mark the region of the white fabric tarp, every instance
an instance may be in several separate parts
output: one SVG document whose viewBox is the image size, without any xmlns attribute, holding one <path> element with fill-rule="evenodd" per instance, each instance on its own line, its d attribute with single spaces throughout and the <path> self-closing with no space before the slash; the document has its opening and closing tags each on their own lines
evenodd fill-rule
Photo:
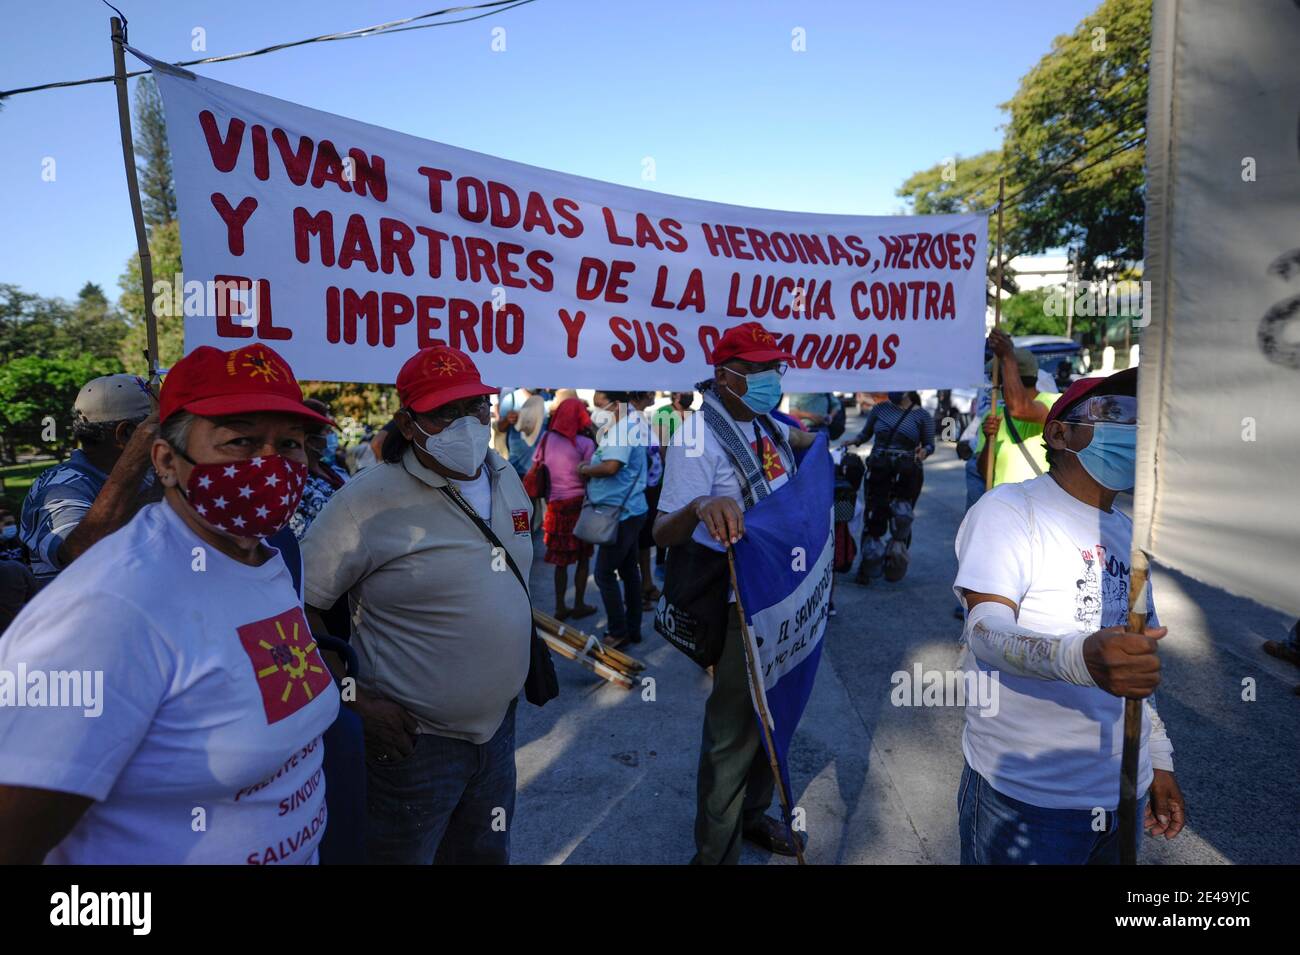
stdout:
<svg viewBox="0 0 1300 955">
<path fill-rule="evenodd" d="M 1154 305 L 1142 345 L 1141 401 L 1143 409 L 1135 500 L 1135 543 L 1159 561 L 1207 583 L 1300 616 L 1300 214 L 1300 6 L 1290 0 L 1252 0 L 1248 5 L 1207 0 L 1157 0 L 1154 9 L 1147 150 L 1148 180 L 1144 279 L 1150 282 Z"/>
</svg>

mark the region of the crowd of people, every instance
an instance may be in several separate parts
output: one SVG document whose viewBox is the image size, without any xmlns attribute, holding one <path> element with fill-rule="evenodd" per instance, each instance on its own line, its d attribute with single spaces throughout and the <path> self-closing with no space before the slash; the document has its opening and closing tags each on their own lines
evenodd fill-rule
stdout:
<svg viewBox="0 0 1300 955">
<path fill-rule="evenodd" d="M 341 448 L 328 406 L 303 396 L 291 367 L 268 345 L 194 350 L 169 371 L 159 391 L 128 374 L 88 381 L 71 410 L 77 450 L 36 478 L 17 515 L 0 511 L 0 669 L 103 674 L 102 714 L 90 720 L 76 707 L 0 706 L 0 861 L 508 863 L 515 801 L 515 720 L 519 696 L 539 706 L 556 694 L 552 659 L 534 630 L 529 579 L 537 533 L 552 573 L 557 620 L 595 618 L 590 577 L 604 609 L 604 643 L 637 644 L 668 607 L 690 615 L 713 686 L 704 709 L 696 785 L 695 863 L 736 863 L 743 840 L 791 856 L 806 838 L 770 814 L 774 782 L 752 707 L 724 551 L 744 535 L 746 510 L 788 484 L 819 434 L 843 439 L 847 402 L 833 393 L 784 394 L 783 377 L 795 359 L 755 322 L 728 329 L 710 355 L 711 377 L 661 399 L 654 392 L 505 389 L 483 382 L 471 356 L 448 346 L 427 347 L 406 360 L 395 382 L 401 410 L 352 448 Z M 1123 696 L 1145 698 L 1140 773 L 1148 830 L 1172 838 L 1185 824 L 1169 739 L 1150 699 L 1159 679 L 1157 616 L 1142 635 L 1126 631 L 1130 523 L 1112 502 L 1135 482 L 1136 370 L 1074 382 L 1060 395 L 1029 354 L 995 331 L 988 344 L 1003 385 L 995 407 L 986 388 L 957 452 L 968 460 L 968 513 L 956 538 L 964 672 L 1002 675 L 1002 710 L 992 717 L 968 706 L 958 807 L 963 862 L 1114 861 Z M 915 391 L 875 395 L 861 428 L 833 450 L 839 463 L 871 444 L 837 525 L 862 520 L 856 583 L 904 578 L 926 458 L 935 452 L 935 422 Z"/>
</svg>

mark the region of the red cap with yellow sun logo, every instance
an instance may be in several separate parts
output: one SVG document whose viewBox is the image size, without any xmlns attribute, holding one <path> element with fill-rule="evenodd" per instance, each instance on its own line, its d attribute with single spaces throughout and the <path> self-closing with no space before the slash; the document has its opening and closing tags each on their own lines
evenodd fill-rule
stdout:
<svg viewBox="0 0 1300 955">
<path fill-rule="evenodd" d="M 211 346 L 199 346 L 175 364 L 165 377 L 159 400 L 159 420 L 164 423 L 177 412 L 184 411 L 206 417 L 214 417 L 239 413 L 278 412 L 291 414 L 327 424 L 331 421 L 304 405 L 301 390 L 290 367 L 278 353 L 264 344 L 252 344 L 227 352 Z"/>
<path fill-rule="evenodd" d="M 446 345 L 435 345 L 420 350 L 405 363 L 397 376 L 396 385 L 401 405 L 418 413 L 426 412 L 447 403 L 470 397 L 496 393 L 498 389 L 483 384 L 475 364 L 464 352 Z"/>
</svg>

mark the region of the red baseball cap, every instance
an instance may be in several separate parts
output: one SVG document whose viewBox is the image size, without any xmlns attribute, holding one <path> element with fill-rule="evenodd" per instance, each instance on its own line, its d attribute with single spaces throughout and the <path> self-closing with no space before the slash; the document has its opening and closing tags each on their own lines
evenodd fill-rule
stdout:
<svg viewBox="0 0 1300 955">
<path fill-rule="evenodd" d="M 436 345 L 422 349 L 404 363 L 397 377 L 396 385 L 400 401 L 404 407 L 420 413 L 463 398 L 497 393 L 498 389 L 484 384 L 474 363 L 464 352 L 446 345 Z"/>
<path fill-rule="evenodd" d="M 1131 368 L 1106 376 L 1097 376 L 1078 379 L 1057 399 L 1048 412 L 1043 425 L 1061 419 L 1085 398 L 1094 395 L 1099 397 L 1106 395 L 1136 395 L 1137 368 Z"/>
<path fill-rule="evenodd" d="M 728 328 L 714 348 L 708 364 L 717 365 L 734 358 L 754 362 L 763 362 L 776 360 L 795 361 L 794 355 L 778 346 L 776 338 L 755 320 Z"/>
<path fill-rule="evenodd" d="M 159 421 L 164 423 L 175 413 L 183 411 L 206 417 L 253 412 L 284 412 L 326 424 L 330 420 L 304 405 L 301 390 L 291 368 L 280 355 L 268 346 L 259 343 L 245 346 L 227 352 L 211 346 L 200 346 L 178 361 L 165 377 L 160 394 Z"/>
</svg>

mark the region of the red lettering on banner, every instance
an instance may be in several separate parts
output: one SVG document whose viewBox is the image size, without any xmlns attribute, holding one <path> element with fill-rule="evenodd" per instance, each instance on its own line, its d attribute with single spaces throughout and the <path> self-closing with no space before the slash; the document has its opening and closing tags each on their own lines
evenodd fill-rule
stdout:
<svg viewBox="0 0 1300 955">
<path fill-rule="evenodd" d="M 313 141 L 308 136 L 301 136 L 296 152 L 290 145 L 287 135 L 279 127 L 272 130 L 272 138 L 278 149 L 288 177 L 293 184 L 301 186 L 307 181 L 313 148 Z"/>
<path fill-rule="evenodd" d="M 223 193 L 213 193 L 210 198 L 214 207 L 227 226 L 228 247 L 232 255 L 239 256 L 244 254 L 244 225 L 257 207 L 257 200 L 253 197 L 246 197 L 233 209 Z"/>
<path fill-rule="evenodd" d="M 440 214 L 443 208 L 442 197 L 442 184 L 453 179 L 450 171 L 429 167 L 422 166 L 417 169 L 418 173 L 426 177 L 428 181 L 428 193 L 430 210 L 436 214 Z"/>
<path fill-rule="evenodd" d="M 668 238 L 665 245 L 668 251 L 680 253 L 686 251 L 688 244 L 682 231 L 682 224 L 673 218 L 662 218 L 660 222 L 660 229 Z"/>
<path fill-rule="evenodd" d="M 369 156 L 357 148 L 350 148 L 348 154 L 352 161 L 354 175 L 353 184 L 357 195 L 367 196 L 367 189 L 377 202 L 386 202 L 388 191 L 384 158 L 374 154 Z"/>
<path fill-rule="evenodd" d="M 669 270 L 667 266 L 660 266 L 657 272 L 655 289 L 651 301 L 652 307 L 681 310 L 694 306 L 696 311 L 702 313 L 705 309 L 703 282 L 701 271 L 697 268 L 690 271 L 681 300 L 675 303 L 665 297 Z"/>
<path fill-rule="evenodd" d="M 321 188 L 325 182 L 331 182 L 337 185 L 343 192 L 352 193 L 351 183 L 345 178 L 342 160 L 334 144 L 328 139 L 319 141 L 316 152 L 316 158 L 311 177 L 311 185 L 315 188 Z"/>
<path fill-rule="evenodd" d="M 446 345 L 445 341 L 433 335 L 441 325 L 441 320 L 432 313 L 436 309 L 440 310 L 446 307 L 446 299 L 440 296 L 422 295 L 416 298 L 417 332 L 417 348 L 423 348 L 435 345 Z"/>
<path fill-rule="evenodd" d="M 341 243 L 338 260 L 339 268 L 348 269 L 356 261 L 361 261 L 370 272 L 379 272 L 379 266 L 364 217 L 354 212 L 349 218 Z"/>
<path fill-rule="evenodd" d="M 519 223 L 521 214 L 521 205 L 517 193 L 507 185 L 493 181 L 488 181 L 487 185 L 490 211 L 490 224 L 497 228 L 512 228 Z"/>
<path fill-rule="evenodd" d="M 484 222 L 489 214 L 487 191 L 485 185 L 478 179 L 471 177 L 462 177 L 457 180 L 457 205 L 458 215 L 463 219 L 470 222 Z"/>
<path fill-rule="evenodd" d="M 254 175 L 263 182 L 269 179 L 269 150 L 267 133 L 265 127 L 256 123 L 251 129 L 254 163 Z"/>
<path fill-rule="evenodd" d="M 366 323 L 366 344 L 373 346 L 380 342 L 380 307 L 379 294 L 373 290 L 362 295 L 349 288 L 344 288 L 342 294 L 342 338 L 345 343 L 351 345 L 357 342 L 358 319 L 364 319 Z"/>
<path fill-rule="evenodd" d="M 226 138 L 222 138 L 218 129 L 214 114 L 208 110 L 202 110 L 199 115 L 200 124 L 215 168 L 220 172 L 229 173 L 234 169 L 240 152 L 245 124 L 243 120 L 233 117 L 228 121 Z"/>
<path fill-rule="evenodd" d="M 225 338 L 252 338 L 255 332 L 251 326 L 235 322 L 233 318 L 247 315 L 242 303 L 234 298 L 235 293 L 245 294 L 252 288 L 252 279 L 248 277 L 223 274 L 213 275 L 214 307 L 217 336 Z"/>
<path fill-rule="evenodd" d="M 566 225 L 558 227 L 559 234 L 567 238 L 575 238 L 581 235 L 584 230 L 583 224 L 576 214 L 580 207 L 576 201 L 565 198 L 556 198 L 553 203 L 556 214 L 565 220 Z"/>
<path fill-rule="evenodd" d="M 396 344 L 396 327 L 411 322 L 414 316 L 414 308 L 409 297 L 400 293 L 386 292 L 381 295 L 381 309 L 382 341 L 384 346 L 391 348 Z"/>
<path fill-rule="evenodd" d="M 719 226 L 716 233 L 710 231 L 709 223 L 701 223 L 701 227 L 709 254 L 716 257 L 720 254 L 730 258 L 731 252 L 723 228 Z"/>
<path fill-rule="evenodd" d="M 623 246 L 630 246 L 634 244 L 632 239 L 621 235 L 618 231 L 613 212 L 607 207 L 602 207 L 602 212 L 606 225 L 607 235 L 611 244 Z"/>
<path fill-rule="evenodd" d="M 523 217 L 523 227 L 525 231 L 531 231 L 536 228 L 540 227 L 549 235 L 553 235 L 555 231 L 555 225 L 544 200 L 537 192 L 533 191 L 529 195 Z"/>
<path fill-rule="evenodd" d="M 567 309 L 561 308 L 557 312 L 566 333 L 566 355 L 571 359 L 577 357 L 578 337 L 586 318 L 586 313 L 580 310 L 576 311 L 571 315 Z"/>
<path fill-rule="evenodd" d="M 547 263 L 553 262 L 554 258 L 552 254 L 543 250 L 532 250 L 526 257 L 525 261 L 534 274 L 534 278 L 528 281 L 539 291 L 546 292 L 552 291 L 554 287 L 554 277 L 552 271 L 547 267 Z"/>
<path fill-rule="evenodd" d="M 475 327 L 478 319 L 478 310 L 471 301 L 460 298 L 453 298 L 449 305 L 448 328 L 449 333 L 448 340 L 451 347 L 474 352 L 479 350 L 477 335 Z"/>
<path fill-rule="evenodd" d="M 293 215 L 293 220 L 295 239 L 295 255 L 299 262 L 306 264 L 311 261 L 310 236 L 317 236 L 320 253 L 320 263 L 325 266 L 333 266 L 335 261 L 332 214 L 327 210 L 323 210 L 313 217 L 303 207 L 295 207 Z"/>
<path fill-rule="evenodd" d="M 414 267 L 409 253 L 415 241 L 415 236 L 411 228 L 400 220 L 385 217 L 380 219 L 380 263 L 382 271 L 386 274 L 392 274 L 395 267 L 399 267 L 404 275 L 410 276 L 414 274 Z"/>
</svg>

